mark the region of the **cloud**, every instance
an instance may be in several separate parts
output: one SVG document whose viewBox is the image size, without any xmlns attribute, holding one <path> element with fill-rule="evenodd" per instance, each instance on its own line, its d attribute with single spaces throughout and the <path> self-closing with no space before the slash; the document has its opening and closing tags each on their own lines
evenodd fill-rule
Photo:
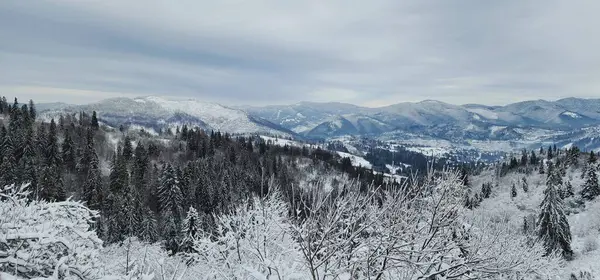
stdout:
<svg viewBox="0 0 600 280">
<path fill-rule="evenodd" d="M 513 0 L 491 2 L 474 0 L 444 1 L 421 0 L 325 1 L 226 0 L 222 1 L 184 0 L 175 2 L 162 0 L 84 1 L 67 0 L 13 1 L 0 1 L 0 94 L 34 96 L 43 92 L 43 100 L 71 101 L 74 92 L 87 97 L 78 100 L 86 102 L 124 94 L 129 96 L 153 94 L 195 98 L 232 104 L 279 104 L 303 101 L 337 101 L 376 106 L 399 102 L 435 99 L 453 103 L 473 103 L 500 104 L 535 98 L 553 99 L 570 96 L 593 97 L 598 95 L 597 77 L 600 72 L 600 40 L 593 29 L 600 21 L 593 12 L 600 8 L 600 3 L 588 0 L 575 3 L 556 0 L 517 1 Z"/>
</svg>

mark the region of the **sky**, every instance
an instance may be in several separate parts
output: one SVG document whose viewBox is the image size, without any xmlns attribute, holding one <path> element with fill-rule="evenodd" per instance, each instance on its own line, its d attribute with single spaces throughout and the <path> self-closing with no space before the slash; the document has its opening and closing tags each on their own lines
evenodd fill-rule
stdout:
<svg viewBox="0 0 600 280">
<path fill-rule="evenodd" d="M 152 95 L 195 99 L 234 105 L 290 104 L 302 101 L 343 102 L 372 107 L 431 99 L 457 104 L 472 103 L 499 105 L 525 100 L 542 99 L 552 100 L 565 97 L 600 98 L 600 16 L 600 1 L 526 0 L 483 1 L 477 0 L 434 1 L 430 0 L 314 0 L 292 1 L 270 0 L 177 0 L 39 0 L 35 1 L 3 0 L 0 4 L 0 95 L 46 102 L 88 103 L 106 98 Z"/>
</svg>

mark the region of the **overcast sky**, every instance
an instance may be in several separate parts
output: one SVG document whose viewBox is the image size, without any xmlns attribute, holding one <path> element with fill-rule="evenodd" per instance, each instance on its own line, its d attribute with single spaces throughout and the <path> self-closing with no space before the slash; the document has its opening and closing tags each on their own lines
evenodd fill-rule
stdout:
<svg viewBox="0 0 600 280">
<path fill-rule="evenodd" d="M 481 1 L 317 0 L 288 1 L 274 0 L 177 0 L 81 0 L 45 1 L 1 0 L 0 5 L 0 95 L 33 98 L 39 102 L 58 101 L 73 103 L 85 103 L 116 96 L 157 95 L 188 98 L 232 104 L 283 104 L 301 101 L 336 101 L 368 106 L 378 106 L 401 102 L 434 99 L 456 104 L 470 103 L 503 104 L 530 99 L 555 99 L 563 97 L 600 97 L 600 1 L 524 0 Z"/>
</svg>

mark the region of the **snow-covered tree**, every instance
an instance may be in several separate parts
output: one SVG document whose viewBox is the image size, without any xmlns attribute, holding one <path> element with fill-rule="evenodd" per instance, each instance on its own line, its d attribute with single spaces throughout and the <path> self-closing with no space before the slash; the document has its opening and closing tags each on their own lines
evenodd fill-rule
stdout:
<svg viewBox="0 0 600 280">
<path fill-rule="evenodd" d="M 571 182 L 569 181 L 567 181 L 564 186 L 563 190 L 564 194 L 564 198 L 571 197 L 575 195 L 573 187 Z"/>
<path fill-rule="evenodd" d="M 209 268 L 206 278 L 229 279 L 305 279 L 309 274 L 302 262 L 302 256 L 290 232 L 290 225 L 286 220 L 287 207 L 280 194 L 271 188 L 272 193 L 264 198 L 253 198 L 250 207 L 238 207 L 230 214 L 224 215 L 216 218 L 216 230 L 214 235 L 209 232 L 202 231 L 194 247 L 195 253 L 191 255 L 197 264 Z"/>
<path fill-rule="evenodd" d="M 511 187 L 511 198 L 515 198 L 517 195 L 517 189 L 515 183 L 513 183 Z"/>
<path fill-rule="evenodd" d="M 91 121 L 91 125 L 92 129 L 97 130 L 99 129 L 99 124 L 98 122 L 97 115 L 96 111 L 93 111 L 92 114 Z"/>
<path fill-rule="evenodd" d="M 524 176 L 522 179 L 522 188 L 525 193 L 528 193 L 529 191 L 529 185 L 526 178 Z"/>
<path fill-rule="evenodd" d="M 182 231 L 183 236 L 181 248 L 182 251 L 189 252 L 193 249 L 193 245 L 194 241 L 198 239 L 201 231 L 200 220 L 198 213 L 195 208 L 190 206 L 188 211 L 186 217 L 183 222 Z"/>
<path fill-rule="evenodd" d="M 158 190 L 158 194 L 161 211 L 168 211 L 175 216 L 175 220 L 179 219 L 181 212 L 181 207 L 183 199 L 182 197 L 182 193 L 179 187 L 179 182 L 174 168 L 168 163 L 162 173 L 160 180 L 161 182 Z"/>
<path fill-rule="evenodd" d="M 600 188 L 596 171 L 593 164 L 589 164 L 587 168 L 587 172 L 585 177 L 585 181 L 583 185 L 583 187 L 581 191 L 581 196 L 582 198 L 587 200 L 591 200 L 595 198 L 599 195 L 600 195 Z"/>
<path fill-rule="evenodd" d="M 481 197 L 485 199 L 489 198 L 491 196 L 492 190 L 492 183 L 490 182 L 486 182 L 488 183 L 483 183 L 481 192 L 482 196 Z"/>
<path fill-rule="evenodd" d="M 571 247 L 571 235 L 570 228 L 564 209 L 563 203 L 554 184 L 548 183 L 544 194 L 545 196 L 540 206 L 541 210 L 537 221 L 538 235 L 543 242 L 546 249 L 546 254 L 549 255 L 556 252 L 560 253 L 567 259 L 571 259 L 573 254 Z"/>
<path fill-rule="evenodd" d="M 53 279 L 98 279 L 102 265 L 99 260 L 99 253 L 102 243 L 91 228 L 97 213 L 87 208 L 81 203 L 67 200 L 60 202 L 30 201 L 28 198 L 27 185 L 18 186 L 12 185 L 0 189 L 0 264 L 0 270 L 22 278 L 49 277 Z"/>
</svg>

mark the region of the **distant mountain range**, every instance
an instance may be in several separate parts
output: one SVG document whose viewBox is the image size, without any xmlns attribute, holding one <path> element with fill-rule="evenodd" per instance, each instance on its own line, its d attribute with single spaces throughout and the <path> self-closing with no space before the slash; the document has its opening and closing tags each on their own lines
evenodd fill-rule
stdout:
<svg viewBox="0 0 600 280">
<path fill-rule="evenodd" d="M 555 101 L 535 100 L 515 103 L 504 106 L 490 106 L 475 104 L 455 105 L 433 100 L 411 103 L 401 103 L 379 108 L 369 108 L 341 103 L 321 103 L 303 102 L 291 105 L 255 107 L 229 107 L 218 104 L 193 100 L 175 100 L 158 97 L 141 97 L 137 98 L 114 98 L 87 105 L 72 105 L 57 103 L 39 105 L 42 117 L 49 118 L 65 112 L 74 113 L 81 111 L 97 111 L 101 120 L 110 125 L 123 124 L 141 126 L 154 130 L 172 128 L 186 124 L 203 128 L 243 134 L 256 133 L 314 139 L 328 139 L 347 135 L 387 139 L 420 137 L 462 143 L 470 141 L 509 141 L 532 144 L 537 142 L 554 143 L 561 145 L 576 144 L 584 148 L 595 149 L 600 148 L 600 99 L 590 99 L 568 98 Z"/>
</svg>

